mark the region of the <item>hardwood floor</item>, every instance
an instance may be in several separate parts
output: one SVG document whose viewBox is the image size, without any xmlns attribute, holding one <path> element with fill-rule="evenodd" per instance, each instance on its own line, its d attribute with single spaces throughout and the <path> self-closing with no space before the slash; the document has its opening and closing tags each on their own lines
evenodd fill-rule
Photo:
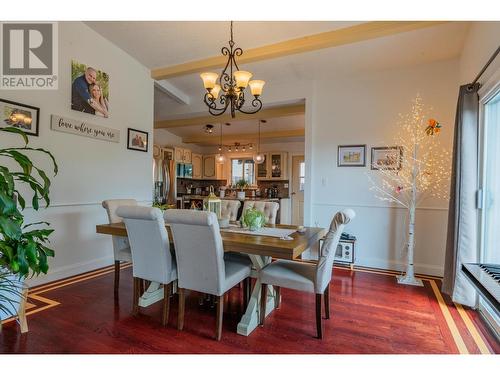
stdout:
<svg viewBox="0 0 500 375">
<path fill-rule="evenodd" d="M 323 340 L 316 339 L 315 310 L 315 295 L 281 288 L 282 301 L 280 307 L 267 317 L 264 327 L 258 327 L 248 338 L 235 333 L 242 312 L 243 288 L 235 288 L 228 293 L 223 320 L 222 340 L 218 342 L 213 339 L 216 315 L 210 301 L 200 307 L 198 294 L 192 293 L 186 296 L 185 322 L 183 331 L 177 331 L 177 294 L 171 299 L 169 323 L 165 329 L 162 325 L 162 301 L 148 308 L 141 308 L 137 317 L 132 316 L 132 302 L 133 288 L 131 268 L 126 264 L 122 268 L 118 299 L 114 298 L 113 266 L 36 288 L 30 291 L 28 315 L 29 333 L 21 334 L 19 326 L 13 321 L 5 323 L 0 339 L 0 353 L 249 353 L 429 353 L 500 353 L 500 346 L 482 324 L 476 312 L 454 304 L 445 297 L 439 302 L 435 290 L 440 288 L 440 280 L 426 279 L 424 288 L 396 284 L 392 273 L 366 270 L 335 269 L 330 289 L 330 320 L 323 320 Z"/>
</svg>

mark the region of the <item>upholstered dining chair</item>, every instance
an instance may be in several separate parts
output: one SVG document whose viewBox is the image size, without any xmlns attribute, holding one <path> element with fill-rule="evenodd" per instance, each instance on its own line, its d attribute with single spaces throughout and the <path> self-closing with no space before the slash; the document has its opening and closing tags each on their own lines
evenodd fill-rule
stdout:
<svg viewBox="0 0 500 375">
<path fill-rule="evenodd" d="M 236 221 L 238 218 L 238 211 L 241 205 L 241 203 L 239 200 L 225 199 L 221 201 L 221 216 L 224 217 L 228 217 L 230 221 Z"/>
<path fill-rule="evenodd" d="M 112 240 L 114 257 L 114 294 L 117 295 L 118 293 L 120 277 L 120 262 L 131 262 L 132 260 L 131 252 L 129 242 L 126 237 L 116 236 L 112 236 Z M 111 199 L 102 201 L 102 205 L 106 210 L 108 217 L 109 224 L 122 222 L 122 220 L 116 213 L 117 208 L 121 206 L 137 206 L 137 201 L 133 199 Z"/>
<path fill-rule="evenodd" d="M 324 301 L 326 319 L 330 318 L 329 287 L 332 276 L 334 256 L 340 237 L 345 225 L 355 217 L 355 213 L 351 208 L 335 213 L 328 232 L 324 239 L 320 252 L 320 257 L 318 263 L 309 263 L 297 261 L 279 260 L 271 263 L 260 270 L 259 277 L 262 285 L 260 319 L 262 327 L 264 325 L 267 295 L 267 285 L 272 285 L 278 288 L 278 295 L 281 287 L 294 289 L 301 291 L 311 292 L 316 294 L 316 317 L 317 337 L 322 339 L 322 318 L 321 314 L 322 304 L 322 297 Z"/>
<path fill-rule="evenodd" d="M 277 212 L 279 208 L 279 202 L 259 201 L 254 201 L 246 200 L 244 203 L 242 212 L 244 213 L 246 209 L 254 208 L 264 213 L 266 220 L 266 224 L 276 224 Z"/>
<path fill-rule="evenodd" d="M 217 315 L 215 337 L 217 341 L 221 339 L 223 315 L 224 294 L 233 287 L 249 277 L 252 265 L 249 259 L 242 258 L 235 260 L 225 260 L 223 243 L 216 214 L 204 211 L 170 209 L 165 212 L 165 221 L 170 225 L 174 242 L 178 271 L 178 282 L 179 304 L 178 329 L 182 331 L 184 323 L 185 290 L 191 290 L 215 296 L 217 300 Z"/>
<path fill-rule="evenodd" d="M 163 310 L 162 321 L 163 326 L 167 326 L 170 307 L 170 296 L 172 289 L 172 282 L 177 279 L 177 269 L 175 259 L 171 253 L 168 233 L 166 229 L 162 211 L 156 208 L 137 206 L 122 206 L 117 209 L 116 214 L 123 218 L 131 247 L 133 275 L 134 279 L 133 314 L 136 315 L 139 311 L 138 301 L 142 280 L 146 280 L 163 284 L 164 288 Z"/>
</svg>

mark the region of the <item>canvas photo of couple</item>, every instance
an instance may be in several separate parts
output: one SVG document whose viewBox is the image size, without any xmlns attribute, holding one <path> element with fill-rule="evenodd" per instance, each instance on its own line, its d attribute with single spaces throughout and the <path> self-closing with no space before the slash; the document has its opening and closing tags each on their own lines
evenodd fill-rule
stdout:
<svg viewBox="0 0 500 375">
<path fill-rule="evenodd" d="M 74 110 L 108 118 L 109 116 L 109 75 L 106 73 L 76 61 L 72 59 L 72 84 L 71 107 Z"/>
</svg>

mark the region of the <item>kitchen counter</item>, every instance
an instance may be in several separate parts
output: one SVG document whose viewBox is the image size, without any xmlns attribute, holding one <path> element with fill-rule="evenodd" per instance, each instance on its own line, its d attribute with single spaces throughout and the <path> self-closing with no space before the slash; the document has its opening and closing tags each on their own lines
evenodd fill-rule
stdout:
<svg viewBox="0 0 500 375">
<path fill-rule="evenodd" d="M 255 197 L 246 197 L 245 200 L 256 201 L 274 201 L 279 202 L 280 199 L 287 199 L 285 198 L 275 198 Z M 182 195 L 183 200 L 198 199 L 203 199 L 207 198 L 207 195 L 196 195 L 190 194 L 192 195 Z M 229 197 L 227 196 L 219 199 L 226 200 L 238 200 L 238 198 L 236 197 Z"/>
</svg>

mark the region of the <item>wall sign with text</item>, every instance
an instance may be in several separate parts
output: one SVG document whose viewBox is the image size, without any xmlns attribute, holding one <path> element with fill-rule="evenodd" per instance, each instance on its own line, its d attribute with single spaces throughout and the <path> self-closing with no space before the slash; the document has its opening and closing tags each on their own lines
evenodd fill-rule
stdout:
<svg viewBox="0 0 500 375">
<path fill-rule="evenodd" d="M 89 123 L 84 121 L 72 119 L 55 115 L 51 115 L 51 129 L 57 131 L 103 140 L 118 143 L 120 140 L 120 130 L 105 127 Z"/>
</svg>

